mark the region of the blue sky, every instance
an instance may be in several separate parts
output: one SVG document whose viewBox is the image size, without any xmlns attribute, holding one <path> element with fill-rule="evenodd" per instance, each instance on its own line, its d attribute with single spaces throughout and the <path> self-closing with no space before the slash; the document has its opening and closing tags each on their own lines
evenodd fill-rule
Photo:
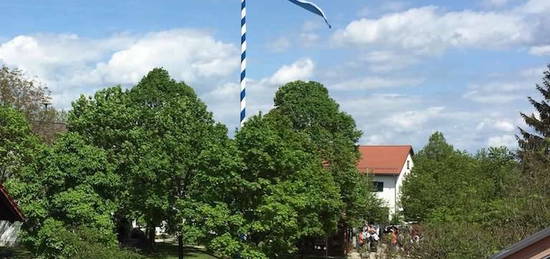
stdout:
<svg viewBox="0 0 550 259">
<path fill-rule="evenodd" d="M 273 94 L 280 85 L 295 79 L 321 81 L 345 111 L 353 115 L 364 134 L 361 144 L 411 144 L 420 149 L 433 131 L 441 130 L 456 147 L 472 151 L 482 147 L 504 145 L 515 148 L 516 126 L 523 126 L 518 112 L 532 112 L 525 96 L 539 97 L 534 89 L 550 59 L 550 0 L 480 0 L 476 1 L 380 0 L 320 0 L 314 1 L 325 10 L 334 28 L 329 30 L 321 19 L 296 7 L 285 0 L 248 0 L 249 76 L 249 115 L 271 109 Z M 240 21 L 240 0 L 165 0 L 161 1 L 129 0 L 107 1 L 53 0 L 0 1 L 0 63 L 20 68 L 29 76 L 46 84 L 52 92 L 54 106 L 70 110 L 70 102 L 81 94 L 91 94 L 99 89 L 118 84 L 129 87 L 134 84 L 151 68 L 161 66 L 169 70 L 173 77 L 193 86 L 217 118 L 233 130 L 238 126 L 239 102 L 238 97 Z"/>
</svg>

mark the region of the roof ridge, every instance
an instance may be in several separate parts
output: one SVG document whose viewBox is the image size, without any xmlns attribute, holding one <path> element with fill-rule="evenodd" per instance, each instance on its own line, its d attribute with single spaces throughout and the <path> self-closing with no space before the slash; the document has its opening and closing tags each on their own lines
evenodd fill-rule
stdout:
<svg viewBox="0 0 550 259">
<path fill-rule="evenodd" d="M 361 154 L 356 166 L 360 171 L 372 170 L 374 174 L 387 174 L 398 175 L 402 172 L 408 158 L 408 156 L 414 154 L 413 147 L 412 145 L 359 145 L 357 149 Z"/>
<path fill-rule="evenodd" d="M 9 204 L 5 204 L 7 205 L 9 210 L 17 216 L 15 217 L 20 217 L 15 221 L 19 220 L 20 221 L 25 221 L 25 218 L 20 209 L 15 201 L 9 194 L 2 184 L 0 184 L 0 201 L 5 201 Z"/>
</svg>

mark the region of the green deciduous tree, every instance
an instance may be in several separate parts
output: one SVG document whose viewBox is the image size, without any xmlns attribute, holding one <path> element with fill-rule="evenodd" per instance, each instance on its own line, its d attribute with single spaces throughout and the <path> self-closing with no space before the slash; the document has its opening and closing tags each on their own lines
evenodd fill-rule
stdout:
<svg viewBox="0 0 550 259">
<path fill-rule="evenodd" d="M 2 183 L 11 177 L 19 175 L 23 166 L 32 162 L 34 154 L 41 148 L 37 137 L 35 137 L 31 130 L 27 121 L 21 113 L 14 109 L 6 106 L 0 106 L 0 183 Z"/>
<path fill-rule="evenodd" d="M 380 205 L 369 191 L 372 187 L 367 175 L 361 175 L 355 168 L 360 155 L 357 149 L 357 143 L 362 133 L 356 127 L 355 121 L 350 115 L 340 110 L 339 105 L 329 95 L 328 91 L 321 83 L 297 81 L 285 85 L 277 91 L 274 102 L 275 108 L 270 113 L 279 114 L 290 119 L 292 129 L 306 136 L 312 142 L 312 151 L 316 152 L 318 157 L 328 168 L 340 188 L 340 197 L 345 206 L 340 218 L 341 223 L 345 225 L 357 225 L 371 214 L 380 214 L 371 212 L 378 210 Z M 368 220 L 381 220 L 375 218 L 371 218 Z"/>
<path fill-rule="evenodd" d="M 224 155 L 227 164 L 231 164 L 239 170 L 217 170 L 213 172 L 225 172 L 224 178 L 213 173 L 201 176 L 200 184 L 205 187 L 200 194 L 194 195 L 194 201 L 179 204 L 186 221 L 184 228 L 189 242 L 204 244 L 219 256 L 234 258 L 238 256 L 245 258 L 271 258 L 290 255 L 297 251 L 300 240 L 304 238 L 326 236 L 334 231 L 343 207 L 339 194 L 339 188 L 330 172 L 322 167 L 322 161 L 314 150 L 313 144 L 305 134 L 294 131 L 289 118 L 276 114 L 271 114 L 264 116 L 253 116 L 236 135 L 235 144 L 227 143 L 224 150 L 238 155 L 237 159 L 226 160 L 230 155 Z M 216 186 L 216 189 L 209 190 L 210 186 Z"/>
<path fill-rule="evenodd" d="M 432 136 L 429 143 L 415 158 L 415 168 L 404 184 L 402 199 L 406 216 L 410 219 L 419 220 L 424 224 L 424 239 L 414 247 L 410 255 L 415 258 L 460 258 L 487 257 L 511 245 L 548 226 L 550 219 L 549 165 L 550 107 L 548 103 L 550 96 L 550 71 L 545 71 L 542 85 L 536 85 L 544 100 L 539 101 L 529 98 L 538 113 L 529 115 L 521 114 L 530 129 L 520 129 L 519 144 L 519 161 L 505 148 L 492 148 L 481 150 L 475 155 L 471 155 L 457 151 L 445 142 L 442 134 L 437 133 Z"/>
<path fill-rule="evenodd" d="M 429 142 L 415 157 L 415 166 L 404 182 L 401 199 L 406 219 L 419 222 L 423 227 L 423 239 L 412 247 L 411 258 L 456 258 L 487 257 L 517 240 L 519 231 L 514 219 L 519 215 L 522 206 L 512 190 L 521 179 L 518 168 L 519 166 L 514 154 L 504 147 L 483 149 L 473 155 L 457 150 L 447 142 L 441 133 L 437 132 L 430 137 Z"/>
<path fill-rule="evenodd" d="M 0 68 L 0 105 L 10 106 L 23 112 L 26 117 L 31 120 L 39 117 L 43 109 L 44 103 L 48 103 L 50 99 L 48 90 L 37 81 L 26 79 L 21 70 L 17 69 L 11 69 L 3 65 Z"/>
<path fill-rule="evenodd" d="M 542 85 L 537 85 L 536 87 L 543 97 L 541 101 L 535 101 L 532 97 L 529 100 L 536 110 L 537 115 L 534 114 L 528 115 L 520 113 L 531 130 L 520 128 L 520 135 L 518 139 L 520 149 L 519 154 L 522 165 L 520 179 L 507 190 L 510 194 L 510 199 L 517 204 L 515 213 L 510 216 L 510 221 L 515 225 L 517 230 L 516 241 L 542 229 L 547 227 L 550 220 L 550 182 L 550 88 L 550 64 L 542 77 Z"/>
<path fill-rule="evenodd" d="M 484 222 L 498 206 L 500 201 L 507 193 L 506 186 L 517 179 L 517 164 L 511 152 L 505 148 L 492 148 L 480 151 L 474 156 L 464 152 L 456 150 L 444 140 L 443 134 L 436 132 L 430 137 L 429 142 L 415 157 L 415 166 L 410 176 L 405 179 L 403 186 L 401 200 L 404 210 L 405 219 L 410 220 L 424 222 L 436 221 L 440 222 L 453 221 Z"/>
<path fill-rule="evenodd" d="M 150 242 L 154 240 L 155 228 L 163 222 L 168 223 L 168 229 L 183 239 L 186 222 L 207 206 L 218 209 L 217 202 L 224 202 L 224 194 L 218 193 L 217 186 L 224 184 L 232 185 L 230 175 L 235 170 L 234 153 L 226 152 L 226 148 L 231 151 L 231 142 L 228 138 L 225 126 L 215 122 L 211 114 L 189 86 L 171 79 L 166 70 L 154 69 L 133 88 L 125 91 L 118 87 L 103 90 L 95 94 L 94 98 L 82 97 L 73 104 L 74 109 L 69 115 L 69 130 L 83 135 L 89 143 L 105 149 L 116 166 L 115 170 L 125 183 L 124 195 L 121 199 L 121 210 L 118 214 L 139 219 L 147 224 Z"/>
<path fill-rule="evenodd" d="M 113 172 L 113 168 L 108 161 L 106 152 L 101 149 L 86 144 L 84 140 L 75 134 L 67 134 L 59 139 L 51 148 L 47 148 L 38 154 L 30 164 L 25 167 L 21 174 L 6 183 L 12 195 L 18 200 L 27 220 L 23 226 L 25 231 L 22 240 L 34 253 L 48 257 L 63 257 L 70 258 L 78 253 L 78 249 L 73 241 L 77 240 L 79 230 L 94 231 L 96 239 L 92 241 L 99 243 L 106 247 L 116 247 L 116 241 L 113 229 L 112 215 L 116 210 L 116 197 L 121 185 L 120 178 Z M 77 235 L 72 240 L 71 235 Z"/>
<path fill-rule="evenodd" d="M 45 109 L 50 102 L 49 90 L 36 80 L 27 79 L 21 70 L 17 69 L 11 69 L 3 65 L 0 68 L 0 105 L 11 107 L 23 113 L 25 117 L 29 122 L 33 131 L 48 143 L 52 143 L 56 135 L 64 130 L 63 122 L 65 113 L 51 108 Z"/>
<path fill-rule="evenodd" d="M 182 83 L 178 83 L 171 79 L 166 71 L 158 69 L 152 71 L 135 87 L 130 92 L 131 104 L 139 113 L 138 127 L 141 136 L 135 142 L 141 155 L 139 160 L 136 160 L 134 173 L 132 177 L 131 192 L 132 198 L 136 203 L 133 207 L 143 213 L 153 226 L 157 225 L 162 220 L 167 220 L 171 228 L 177 230 L 178 235 L 182 236 L 183 222 L 177 221 L 179 211 L 176 205 L 182 203 L 189 203 L 201 198 L 196 196 L 209 187 L 212 192 L 214 182 L 209 182 L 204 186 L 196 182 L 210 176 L 220 176 L 229 171 L 233 165 L 224 155 L 232 155 L 222 151 L 224 144 L 228 143 L 227 130 L 224 126 L 214 121 L 211 113 L 207 111 L 206 105 L 198 98 L 190 87 Z M 201 201 L 212 203 L 218 199 L 205 200 Z"/>
<path fill-rule="evenodd" d="M 330 171 L 323 168 L 321 159 L 316 155 L 314 143 L 302 132 L 295 131 L 292 127 L 292 122 L 285 116 L 276 113 L 265 116 L 258 116 L 251 118 L 235 137 L 244 165 L 242 176 L 246 184 L 240 203 L 241 213 L 247 222 L 247 242 L 269 257 L 274 257 L 292 253 L 296 251 L 298 242 L 303 238 L 312 237 L 322 237 L 330 234 L 335 230 L 343 205 L 339 196 L 340 190 Z"/>
</svg>

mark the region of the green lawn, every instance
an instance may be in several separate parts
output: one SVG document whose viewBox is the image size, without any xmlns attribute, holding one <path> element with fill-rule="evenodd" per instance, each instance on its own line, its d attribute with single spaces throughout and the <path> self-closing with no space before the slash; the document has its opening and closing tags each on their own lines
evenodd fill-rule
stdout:
<svg viewBox="0 0 550 259">
<path fill-rule="evenodd" d="M 176 244 L 168 243 L 156 243 L 156 252 L 150 254 L 146 254 L 147 258 L 160 259 L 171 259 L 178 258 L 178 248 Z M 184 258 L 203 259 L 214 259 L 217 257 L 210 255 L 203 250 L 195 247 L 184 247 Z"/>
<path fill-rule="evenodd" d="M 178 254 L 177 245 L 169 243 L 156 243 L 156 252 L 143 254 L 145 257 L 155 259 L 178 259 Z M 21 247 L 13 248 L 6 248 L 0 247 L 0 258 L 14 258 L 29 259 L 33 258 L 30 252 L 25 249 Z M 184 258 L 195 259 L 216 259 L 216 257 L 210 255 L 203 250 L 198 248 L 192 247 L 184 247 Z"/>
<path fill-rule="evenodd" d="M 25 249 L 21 247 L 14 248 L 10 248 L 0 247 L 0 258 L 14 258 L 29 259 L 33 258 L 31 253 Z"/>
</svg>

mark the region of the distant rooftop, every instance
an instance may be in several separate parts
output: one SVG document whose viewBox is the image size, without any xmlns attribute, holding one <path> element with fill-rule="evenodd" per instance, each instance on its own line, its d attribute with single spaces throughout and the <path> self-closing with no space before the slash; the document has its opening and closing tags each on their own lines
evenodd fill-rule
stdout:
<svg viewBox="0 0 550 259">
<path fill-rule="evenodd" d="M 363 173 L 368 173 L 380 175 L 400 175 L 408 155 L 413 153 L 413 149 L 411 145 L 360 145 L 359 149 L 361 156 L 357 166 L 358 170 Z"/>
</svg>

